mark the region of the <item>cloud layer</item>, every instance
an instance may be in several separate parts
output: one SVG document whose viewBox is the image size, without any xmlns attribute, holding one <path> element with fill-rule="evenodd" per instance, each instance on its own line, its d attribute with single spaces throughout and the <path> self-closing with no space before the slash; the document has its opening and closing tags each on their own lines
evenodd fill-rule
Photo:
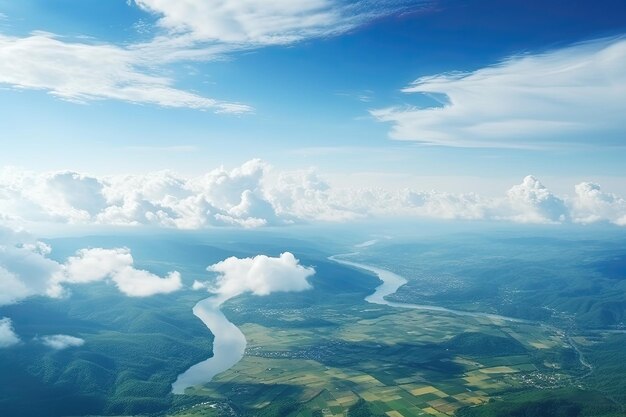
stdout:
<svg viewBox="0 0 626 417">
<path fill-rule="evenodd" d="M 222 301 L 247 292 L 260 296 L 264 296 L 276 292 L 298 292 L 312 288 L 307 279 L 316 273 L 313 268 L 302 266 L 292 253 L 286 252 L 277 257 L 270 257 L 263 255 L 259 255 L 252 258 L 241 258 L 231 257 L 208 267 L 209 271 L 218 273 L 218 277 L 215 285 L 195 281 L 194 289 L 208 288 L 211 292 L 218 294 Z"/>
<path fill-rule="evenodd" d="M 166 171 L 137 175 L 98 177 L 72 172 L 35 173 L 11 169 L 0 170 L 0 215 L 8 222 L 19 224 L 54 222 L 67 224 L 135 226 L 140 225 L 184 229 L 195 229 L 224 226 L 249 227 L 276 226 L 315 222 L 344 222 L 366 218 L 422 218 L 507 221 L 522 223 L 588 223 L 604 222 L 626 226 L 626 202 L 622 197 L 603 191 L 599 185 L 587 182 L 576 185 L 571 195 L 557 196 L 533 176 L 528 176 L 501 197 L 485 197 L 475 193 L 456 194 L 439 191 L 423 191 L 411 189 L 349 189 L 332 187 L 313 170 L 282 172 L 259 160 L 252 160 L 230 171 L 222 167 L 196 177 L 189 178 Z M 122 280 L 129 274 L 118 268 L 113 280 L 122 291 L 133 292 Z M 20 290 L 20 284 L 0 269 L 0 278 Z M 174 285 L 177 277 L 173 274 L 164 281 L 158 281 L 160 285 Z M 151 281 L 138 273 L 132 276 L 134 282 Z M 129 253 L 116 253 L 110 257 L 129 258 Z M 37 265 L 45 270 L 50 267 L 45 260 Z"/>
<path fill-rule="evenodd" d="M 0 321 L 0 349 L 9 347 L 18 344 L 20 341 L 19 337 L 15 333 L 12 325 L 12 321 L 8 318 L 2 318 Z"/>
<path fill-rule="evenodd" d="M 593 41 L 539 54 L 529 54 L 512 57 L 498 64 L 467 73 L 447 73 L 419 78 L 403 90 L 405 93 L 443 96 L 443 106 L 427 108 L 394 107 L 375 110 L 370 113 L 379 120 L 392 124 L 391 137 L 400 140 L 408 140 L 447 146 L 469 146 L 537 148 L 564 145 L 614 145 L 622 143 L 626 122 L 626 103 L 623 99 L 626 93 L 626 38 L 613 38 Z"/>
<path fill-rule="evenodd" d="M 0 300 L 0 306 L 16 303 L 31 296 L 61 297 L 68 294 L 68 286 L 99 281 L 110 281 L 125 295 L 133 297 L 141 297 L 174 292 L 182 287 L 181 278 L 179 272 L 172 272 L 164 279 L 147 271 L 133 268 L 134 261 L 130 252 L 127 248 L 105 249 L 97 248 L 81 250 L 62 264 L 48 258 L 50 248 L 27 234 L 0 227 Z"/>
</svg>

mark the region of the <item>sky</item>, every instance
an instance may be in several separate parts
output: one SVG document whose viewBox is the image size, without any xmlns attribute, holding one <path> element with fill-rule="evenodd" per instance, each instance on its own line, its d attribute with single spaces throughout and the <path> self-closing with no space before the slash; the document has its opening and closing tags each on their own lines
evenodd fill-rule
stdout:
<svg viewBox="0 0 626 417">
<path fill-rule="evenodd" d="M 160 274 L 138 268 L 129 248 L 88 247 L 63 260 L 55 260 L 42 237 L 98 233 L 130 235 L 135 231 L 243 229 L 286 228 L 304 225 L 337 232 L 353 226 L 365 234 L 369 225 L 415 221 L 451 227 L 511 224 L 531 230 L 536 227 L 602 231 L 626 228 L 626 2 L 620 0 L 135 0 L 0 0 L 0 307 L 38 296 L 57 298 L 70 297 L 71 287 L 105 281 L 127 298 L 178 292 L 191 284 L 177 271 Z M 195 282 L 192 288 L 208 290 L 226 298 L 245 292 L 261 295 L 276 291 L 305 291 L 313 271 L 286 250 L 280 257 L 229 258 L 208 268 L 219 277 L 216 282 Z M 35 341 L 56 350 L 80 347 L 86 341 L 70 334 L 44 335 Z M 0 316 L 0 349 L 25 343 L 10 318 Z"/>
<path fill-rule="evenodd" d="M 451 219 L 487 219 L 537 223 L 626 223 L 626 116 L 626 3 L 620 0 L 587 1 L 405 0 L 179 0 L 57 0 L 0 0 L 0 144 L 0 219 L 31 226 L 42 222 L 153 225 L 190 229 L 220 225 L 251 227 L 321 221 L 346 221 L 367 217 L 412 216 Z"/>
</svg>

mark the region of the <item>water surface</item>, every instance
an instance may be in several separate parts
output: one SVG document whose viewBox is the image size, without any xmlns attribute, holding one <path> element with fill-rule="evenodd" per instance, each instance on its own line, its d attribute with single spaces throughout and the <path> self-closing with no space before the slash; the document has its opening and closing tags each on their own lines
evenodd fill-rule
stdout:
<svg viewBox="0 0 626 417">
<path fill-rule="evenodd" d="M 193 309 L 194 315 L 201 319 L 214 335 L 213 352 L 212 357 L 191 367 L 186 371 L 178 376 L 177 380 L 172 385 L 172 393 L 177 394 L 183 394 L 186 388 L 203 384 L 209 382 L 218 374 L 227 370 L 240 361 L 244 354 L 247 342 L 242 332 L 231 322 L 225 317 L 220 308 L 225 300 L 221 297 L 210 297 L 197 303 Z"/>
<path fill-rule="evenodd" d="M 378 276 L 382 283 L 376 288 L 374 293 L 366 297 L 365 301 L 375 304 L 385 305 L 393 307 L 415 309 L 430 311 L 444 312 L 456 315 L 473 317 L 488 318 L 495 320 L 523 323 L 535 324 L 534 322 L 501 315 L 487 313 L 456 310 L 434 305 L 426 305 L 396 302 L 387 300 L 386 297 L 394 293 L 403 285 L 407 283 L 406 279 L 390 271 L 373 266 L 343 259 L 346 256 L 354 255 L 354 253 L 331 256 L 329 259 L 341 264 L 368 271 L 373 273 Z"/>
</svg>

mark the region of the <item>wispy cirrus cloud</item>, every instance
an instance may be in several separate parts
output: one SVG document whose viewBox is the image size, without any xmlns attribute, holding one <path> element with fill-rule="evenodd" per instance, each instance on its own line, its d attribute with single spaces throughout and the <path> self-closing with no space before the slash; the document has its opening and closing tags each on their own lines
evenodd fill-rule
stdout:
<svg viewBox="0 0 626 417">
<path fill-rule="evenodd" d="M 375 18 L 402 10 L 410 5 L 414 8 L 427 1 L 417 1 L 399 0 L 350 2 L 341 0 L 302 0 L 298 1 L 284 0 L 180 0 L 175 2 L 164 0 L 134 0 L 129 4 L 134 4 L 146 11 L 158 16 L 157 25 L 167 31 L 168 35 L 179 35 L 178 39 L 188 42 L 207 42 L 236 45 L 262 46 L 267 45 L 288 44 L 312 38 L 341 34 Z"/>
<path fill-rule="evenodd" d="M 442 106 L 426 108 L 406 107 L 391 107 L 370 111 L 379 121 L 392 123 L 390 138 L 444 146 L 538 148 L 558 146 L 606 146 L 623 144 L 623 136 L 626 131 L 626 103 L 623 99 L 626 94 L 626 39 L 622 37 L 596 40 L 542 53 L 513 56 L 495 65 L 467 73 L 447 73 L 419 78 L 402 90 L 406 93 L 444 96 Z"/>
<path fill-rule="evenodd" d="M 342 19 L 338 10 L 329 0 L 306 0 L 297 2 L 286 0 L 271 1 L 255 0 L 236 1 L 232 0 L 183 0 L 175 2 L 156 0 L 135 0 L 134 3 L 142 9 L 160 16 L 157 24 L 171 33 L 188 34 L 190 39 L 226 43 L 282 44 L 294 42 L 305 37 L 315 36 L 331 30 L 340 30 L 336 26 Z"/>
<path fill-rule="evenodd" d="M 0 34 L 0 84 L 19 89 L 43 90 L 60 99 L 83 103 L 98 100 L 112 100 L 174 108 L 185 108 L 235 114 L 248 113 L 254 111 L 250 105 L 205 96 L 192 91 L 176 88 L 174 79 L 164 74 L 166 65 L 190 60 L 201 61 L 215 60 L 238 51 L 279 44 L 288 44 L 311 38 L 338 35 L 380 16 L 400 11 L 413 1 L 397 0 L 381 2 L 367 1 L 353 4 L 336 0 L 273 1 L 251 0 L 183 0 L 174 2 L 157 0 L 137 0 L 128 2 L 130 6 L 138 7 L 157 19 L 154 27 L 142 18 L 140 26 L 142 33 L 152 33 L 153 37 L 147 41 L 116 44 L 90 39 L 69 40 L 57 35 L 40 31 L 21 37 Z"/>
<path fill-rule="evenodd" d="M 96 100 L 114 100 L 165 107 L 211 110 L 218 113 L 244 113 L 252 111 L 251 107 L 244 104 L 222 101 L 202 96 L 192 92 L 174 88 L 174 81 L 170 78 L 159 74 L 153 62 L 147 62 L 135 51 L 128 48 L 107 44 L 89 43 L 65 40 L 52 34 L 38 32 L 25 37 L 17 37 L 0 35 L 0 84 L 8 85 L 14 88 L 41 90 L 61 99 L 83 103 Z"/>
<path fill-rule="evenodd" d="M 154 36 L 150 40 L 132 45 L 131 49 L 152 60 L 160 62 L 201 61 L 220 59 L 238 52 L 253 50 L 273 45 L 289 45 L 308 40 L 342 35 L 378 18 L 412 10 L 428 9 L 431 0 L 389 0 L 381 1 L 367 0 L 356 2 L 341 0 L 306 0 L 300 1 L 276 0 L 271 1 L 257 0 L 183 0 L 175 2 L 156 0 L 129 0 L 127 4 L 141 8 L 156 19 L 156 24 L 151 31 Z"/>
</svg>

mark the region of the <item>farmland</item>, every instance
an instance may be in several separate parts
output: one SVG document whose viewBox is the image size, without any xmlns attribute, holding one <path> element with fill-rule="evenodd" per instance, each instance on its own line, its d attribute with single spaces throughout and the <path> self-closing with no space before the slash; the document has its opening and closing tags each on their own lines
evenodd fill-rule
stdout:
<svg viewBox="0 0 626 417">
<path fill-rule="evenodd" d="M 263 319 L 242 324 L 240 328 L 249 340 L 246 355 L 242 361 L 204 386 L 189 389 L 187 393 L 234 405 L 239 414 L 256 413 L 275 415 L 284 398 L 290 398 L 289 408 L 281 411 L 294 416 L 343 416 L 358 404 L 364 404 L 371 415 L 386 415 L 391 417 L 428 415 L 439 416 L 452 415 L 461 408 L 484 403 L 504 393 L 534 385 L 552 388 L 572 384 L 580 370 L 558 362 L 570 348 L 564 335 L 547 327 L 486 318 L 462 317 L 438 312 L 398 309 L 361 303 L 346 308 L 329 302 L 317 311 L 317 318 L 323 322 L 323 326 L 276 327 L 262 324 Z M 310 321 L 309 311 L 303 309 L 299 315 L 293 311 L 284 315 L 283 319 L 293 323 Z M 195 407 L 197 415 L 204 415 L 201 407 Z"/>
</svg>

